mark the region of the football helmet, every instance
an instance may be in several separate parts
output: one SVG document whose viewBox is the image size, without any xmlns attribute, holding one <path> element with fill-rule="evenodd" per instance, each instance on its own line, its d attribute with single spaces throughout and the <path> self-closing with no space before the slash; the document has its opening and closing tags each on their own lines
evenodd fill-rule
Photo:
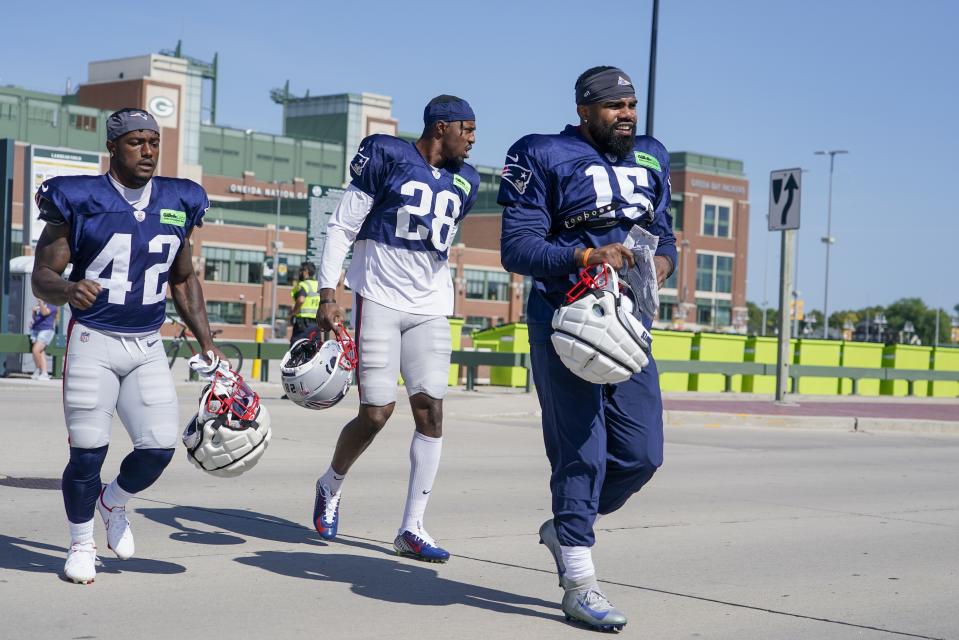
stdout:
<svg viewBox="0 0 959 640">
<path fill-rule="evenodd" d="M 271 420 L 266 407 L 260 404 L 259 397 L 247 384 L 239 374 L 222 366 L 214 372 L 211 382 L 202 391 L 197 413 L 188 424 L 182 436 L 189 461 L 203 471 L 219 477 L 235 477 L 252 468 L 261 458 L 271 439 Z"/>
<path fill-rule="evenodd" d="M 551 341 L 562 362 L 576 375 L 590 382 L 602 384 L 613 384 L 625 381 L 649 363 L 651 337 L 640 321 L 630 312 L 632 301 L 622 293 L 616 272 L 605 262 L 594 275 L 594 268 L 582 271 L 580 280 L 567 293 L 565 304 L 554 312 L 551 325 L 554 330 Z"/>
<path fill-rule="evenodd" d="M 358 363 L 356 346 L 346 330 L 341 324 L 334 327 L 335 338 L 319 344 L 315 334 L 294 343 L 281 362 L 281 374 L 284 391 L 293 402 L 303 407 L 313 409 L 325 409 L 333 406 L 345 397 L 350 385 L 352 374 Z"/>
</svg>

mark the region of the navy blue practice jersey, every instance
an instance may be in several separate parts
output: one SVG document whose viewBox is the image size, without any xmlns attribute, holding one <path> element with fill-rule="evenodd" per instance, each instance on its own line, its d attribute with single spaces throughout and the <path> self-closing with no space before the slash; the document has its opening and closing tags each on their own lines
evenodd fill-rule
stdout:
<svg viewBox="0 0 959 640">
<path fill-rule="evenodd" d="M 392 136 L 377 134 L 364 139 L 350 164 L 351 184 L 373 198 L 373 205 L 360 230 L 357 237 L 411 250 L 433 252 L 441 259 L 446 260 L 458 226 L 476 201 L 479 187 L 479 175 L 471 165 L 465 163 L 457 169 L 434 167 L 427 163 L 413 143 Z"/>
<path fill-rule="evenodd" d="M 149 202 L 142 210 L 135 210 L 112 185 L 107 175 L 97 176 L 62 176 L 49 179 L 42 184 L 36 195 L 41 218 L 49 224 L 68 224 L 70 228 L 69 242 L 73 267 L 69 279 L 74 282 L 84 279 L 96 280 L 103 288 L 93 305 L 84 311 L 71 308 L 74 319 L 92 328 L 122 333 L 148 332 L 158 329 L 165 319 L 165 305 L 170 268 L 194 226 L 199 226 L 209 205 L 206 193 L 201 186 L 189 180 L 153 177 Z"/>
<path fill-rule="evenodd" d="M 582 137 L 575 126 L 567 126 L 561 134 L 524 136 L 507 153 L 498 196 L 498 203 L 504 207 L 502 248 L 504 264 L 519 265 L 519 271 L 534 276 L 534 287 L 554 308 L 562 304 L 565 294 L 578 278 L 579 268 L 571 263 L 573 250 L 578 247 L 597 247 L 625 240 L 632 226 L 638 224 L 660 238 L 659 254 L 668 256 L 675 265 L 675 241 L 670 214 L 669 154 L 657 139 L 647 136 L 637 136 L 633 152 L 622 158 L 603 153 Z"/>
</svg>

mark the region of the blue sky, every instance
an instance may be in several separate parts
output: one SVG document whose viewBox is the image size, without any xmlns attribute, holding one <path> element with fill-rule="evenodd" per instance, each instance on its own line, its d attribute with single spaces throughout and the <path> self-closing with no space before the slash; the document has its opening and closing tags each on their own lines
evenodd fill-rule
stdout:
<svg viewBox="0 0 959 640">
<path fill-rule="evenodd" d="M 949 309 L 959 302 L 956 253 L 959 235 L 959 206 L 952 192 L 959 149 L 959 37 L 959 3 L 942 0 L 891 1 L 661 0 L 655 133 L 669 148 L 742 159 L 752 188 L 747 298 L 760 304 L 765 296 L 775 306 L 778 277 L 779 237 L 765 230 L 769 170 L 797 166 L 804 168 L 799 287 L 809 309 L 822 307 L 823 296 L 828 160 L 812 153 L 818 149 L 849 149 L 850 155 L 837 157 L 833 199 L 833 246 L 829 309 L 888 303 L 910 295 Z M 289 78 L 294 93 L 374 92 L 392 96 L 401 130 L 417 130 L 424 101 L 441 92 L 469 98 L 478 115 L 478 140 L 472 160 L 497 166 L 510 143 L 526 133 L 558 131 L 575 117 L 571 86 L 581 70 L 601 63 L 621 66 L 644 88 L 648 61 L 651 0 L 606 5 L 578 2 L 397 3 L 374 0 L 329 6 L 307 1 L 213 3 L 172 1 L 142 5 L 142 18 L 72 3 L 47 4 L 41 16 L 25 2 L 3 9 L 4 36 L 0 41 L 0 83 L 61 93 L 68 77 L 76 84 L 86 80 L 86 62 L 160 51 L 183 39 L 185 54 L 208 60 L 220 52 L 218 123 L 279 133 L 281 112 L 267 94 Z"/>
</svg>

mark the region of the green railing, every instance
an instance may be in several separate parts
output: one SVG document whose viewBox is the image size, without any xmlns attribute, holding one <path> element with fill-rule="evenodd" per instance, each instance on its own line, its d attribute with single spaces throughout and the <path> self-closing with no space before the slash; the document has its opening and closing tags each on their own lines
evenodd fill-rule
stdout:
<svg viewBox="0 0 959 640">
<path fill-rule="evenodd" d="M 908 395 L 913 395 L 914 383 L 918 381 L 959 381 L 959 372 L 917 369 L 869 368 L 832 366 L 788 365 L 788 375 L 793 381 L 793 388 L 797 388 L 798 380 L 804 376 L 849 379 L 852 385 L 852 393 L 856 395 L 860 380 L 902 380 L 908 383 Z M 733 389 L 733 377 L 739 375 L 761 375 L 776 376 L 778 365 L 747 362 L 719 362 L 667 360 L 657 360 L 656 364 L 660 373 L 684 373 L 719 374 L 724 376 L 726 392 Z M 528 353 L 517 353 L 459 350 L 452 353 L 451 362 L 466 368 L 466 390 L 475 389 L 478 366 L 519 367 L 530 369 L 530 357 Z M 284 343 L 257 343 L 249 341 L 230 341 L 238 347 L 245 359 L 277 360 L 282 358 L 289 347 Z M 28 336 L 17 334 L 0 334 L 0 354 L 13 353 L 27 353 L 31 350 Z M 46 352 L 54 358 L 54 376 L 62 374 L 62 360 L 65 350 L 63 337 L 57 336 Z M 261 368 L 261 381 L 267 381 L 268 367 Z M 527 375 L 526 391 L 530 390 L 532 375 Z M 183 348 L 180 355 L 187 355 L 190 350 Z M 165 345 L 171 341 L 166 338 Z"/>
</svg>

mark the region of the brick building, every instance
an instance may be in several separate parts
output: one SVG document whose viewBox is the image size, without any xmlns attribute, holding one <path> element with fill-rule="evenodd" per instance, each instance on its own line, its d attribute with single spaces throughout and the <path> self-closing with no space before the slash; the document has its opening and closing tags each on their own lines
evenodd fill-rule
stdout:
<svg viewBox="0 0 959 640">
<path fill-rule="evenodd" d="M 255 325 L 271 320 L 273 287 L 277 287 L 277 318 L 286 319 L 291 305 L 291 278 L 306 254 L 308 218 L 307 194 L 309 185 L 343 186 L 348 156 L 364 136 L 378 132 L 416 138 L 398 131 L 390 97 L 364 93 L 295 97 L 286 89 L 273 91 L 272 98 L 283 106 L 283 134 L 277 135 L 216 125 L 216 57 L 211 64 L 183 56 L 176 51 L 90 63 L 87 82 L 74 93 L 59 95 L 8 87 L 0 88 L 0 149 L 6 149 L 10 160 L 0 157 L 4 185 L 12 185 L 12 193 L 0 201 L 7 258 L 30 253 L 40 232 L 31 194 L 47 172 L 105 171 L 108 165 L 104 146 L 105 116 L 124 106 L 143 107 L 155 115 L 162 129 L 159 174 L 193 179 L 204 186 L 212 202 L 205 225 L 194 233 L 192 250 L 195 266 L 203 281 L 211 323 L 231 338 L 252 338 Z M 745 332 L 745 284 L 748 217 L 748 185 L 740 161 L 684 152 L 672 154 L 673 211 L 681 259 L 663 294 L 659 327 Z M 477 167 L 482 181 L 476 206 L 461 226 L 449 256 L 455 283 L 455 315 L 465 318 L 467 330 L 523 320 L 529 279 L 504 272 L 499 259 L 500 210 L 494 202 L 499 184 L 499 167 Z M 266 277 L 270 257 L 278 267 L 275 280 Z M 340 292 L 342 304 L 351 307 L 350 292 Z"/>
</svg>

